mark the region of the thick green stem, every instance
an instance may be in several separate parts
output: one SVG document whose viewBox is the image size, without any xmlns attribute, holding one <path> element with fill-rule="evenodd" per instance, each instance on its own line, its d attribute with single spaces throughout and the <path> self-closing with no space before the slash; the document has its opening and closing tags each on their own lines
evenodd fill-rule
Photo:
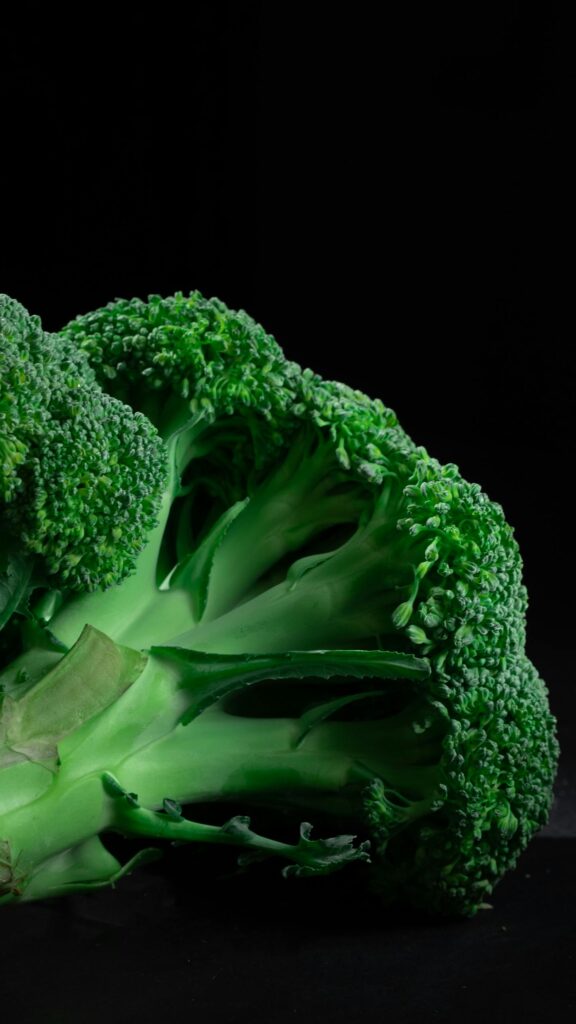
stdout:
<svg viewBox="0 0 576 1024">
<path fill-rule="evenodd" d="M 11 882 L 3 885 L 9 891 L 32 879 L 34 896 L 44 893 L 41 872 L 53 886 L 68 870 L 78 882 L 78 866 L 67 852 L 78 847 L 80 859 L 86 856 L 86 843 L 99 834 L 110 830 L 162 836 L 168 826 L 164 818 L 148 815 L 168 800 L 189 803 L 211 800 L 240 801 L 244 810 L 257 802 L 284 803 L 305 808 L 322 798 L 344 796 L 350 786 L 364 786 L 370 777 L 382 778 L 389 787 L 402 789 L 410 799 L 424 799 L 439 781 L 438 767 L 428 762 L 439 740 L 425 741 L 421 751 L 417 742 L 404 745 L 395 738 L 395 726 L 403 737 L 412 714 L 407 711 L 391 721 L 323 723 L 312 730 L 300 744 L 301 725 L 298 719 L 250 719 L 231 715 L 215 704 L 188 725 L 179 724 L 187 701 L 177 668 L 151 659 L 137 681 L 110 706 L 60 743 L 61 764 L 49 787 L 37 798 L 6 810 L 0 818 L 0 837 L 13 865 Z M 110 772 L 127 793 L 135 793 L 146 814 L 124 819 L 102 780 Z M 182 838 L 192 839 L 196 827 L 201 841 L 210 841 L 210 829 L 190 824 L 179 831 Z M 108 860 L 98 851 L 104 869 Z"/>
<path fill-rule="evenodd" d="M 297 719 L 250 719 L 232 716 L 214 707 L 203 713 L 199 719 L 187 726 L 179 726 L 168 736 L 162 737 L 142 751 L 128 757 L 116 767 L 115 772 L 123 786 L 136 790 L 142 803 L 148 806 L 161 806 L 163 799 L 169 797 L 183 803 L 249 798 L 255 793 L 263 793 L 306 790 L 337 791 L 349 781 L 353 772 L 353 759 L 334 749 L 319 760 L 312 751 L 295 749 L 300 726 Z"/>
<path fill-rule="evenodd" d="M 385 591 L 382 579 L 382 591 L 374 602 L 356 603 L 353 596 L 358 584 L 354 573 L 347 579 L 335 570 L 333 578 L 311 574 L 299 584 L 294 585 L 287 581 L 275 586 L 217 619 L 199 625 L 171 639 L 173 645 L 204 651 L 224 653 L 273 653 L 298 649 L 341 648 L 379 636 L 398 634 L 391 618 L 399 600 L 400 575 L 396 586 L 391 578 L 389 591 Z M 384 576 L 384 566 L 379 570 Z"/>
<path fill-rule="evenodd" d="M 234 520 L 216 551 L 211 569 L 209 594 L 202 618 L 206 622 L 224 614 L 248 593 L 252 585 L 287 555 L 295 553 L 314 537 L 332 526 L 357 523 L 371 498 L 365 488 L 350 478 L 338 465 L 330 445 L 317 439 L 317 449 L 310 451 L 312 441 L 308 438 L 292 447 L 284 463 L 258 486 L 241 512 Z"/>
<path fill-rule="evenodd" d="M 178 726 L 173 732 L 123 760 L 114 771 L 123 786 L 134 790 L 143 804 L 156 807 L 168 796 L 182 803 L 250 799 L 272 794 L 311 795 L 338 793 L 349 784 L 365 781 L 371 775 L 384 778 L 391 786 L 402 786 L 415 795 L 425 794 L 438 779 L 436 766 L 418 763 L 420 751 L 416 744 L 403 753 L 400 744 L 395 745 L 392 726 L 388 731 L 392 739 L 389 758 L 386 741 L 386 722 L 344 722 L 324 723 L 313 730 L 302 744 L 298 744 L 301 728 L 299 719 L 252 719 L 233 716 L 213 706 L 189 726 Z"/>
<path fill-rule="evenodd" d="M 366 645 L 368 640 L 398 632 L 393 616 L 396 608 L 409 592 L 413 579 L 414 552 L 409 550 L 415 542 L 411 537 L 398 536 L 394 528 L 395 517 L 390 513 L 390 504 L 394 502 L 394 485 L 381 493 L 368 520 L 360 525 L 354 535 L 334 551 L 300 559 L 289 570 L 285 580 L 211 621 L 202 621 L 193 629 L 174 637 L 171 642 L 175 645 L 200 650 L 227 653 L 249 652 L 253 653 Z M 229 573 L 234 575 L 234 565 L 230 564 Z M 231 527 L 241 520 L 242 513 Z"/>
<path fill-rule="evenodd" d="M 101 772 L 94 772 L 70 782 L 65 772 L 55 776 L 49 789 L 39 798 L 0 817 L 0 830 L 3 841 L 9 846 L 12 863 L 27 880 L 50 858 L 63 851 L 76 846 L 107 829 L 113 820 L 113 807 L 102 786 Z"/>
<path fill-rule="evenodd" d="M 341 758 L 336 752 L 322 762 L 291 750 L 298 722 L 279 720 L 271 730 L 266 722 L 251 723 L 210 710 L 191 726 L 178 726 L 155 743 L 146 744 L 115 764 L 106 759 L 114 750 L 102 749 L 98 758 L 98 743 L 76 744 L 73 756 L 64 760 L 49 789 L 40 797 L 3 815 L 0 822 L 2 840 L 14 866 L 14 881 L 32 879 L 51 860 L 72 847 L 82 847 L 90 838 L 108 830 L 162 836 L 163 819 L 147 816 L 124 819 L 103 783 L 103 775 L 111 772 L 128 791 L 137 793 L 139 801 L 150 809 L 162 807 L 165 798 L 186 802 L 247 796 L 255 786 L 280 793 L 285 789 L 337 790 L 348 782 L 353 766 L 348 757 Z M 180 838 L 209 841 L 212 834 L 209 827 L 189 824 L 188 831 L 198 830 L 196 836 L 186 834 L 186 828 L 180 829 Z M 155 830 L 138 829 L 139 822 L 157 823 Z M 83 759 L 90 767 L 86 774 L 82 774 Z"/>
</svg>

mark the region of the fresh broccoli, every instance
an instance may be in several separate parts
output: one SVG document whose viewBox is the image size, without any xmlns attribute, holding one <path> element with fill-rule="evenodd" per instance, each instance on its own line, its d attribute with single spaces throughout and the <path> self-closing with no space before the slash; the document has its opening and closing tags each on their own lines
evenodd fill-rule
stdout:
<svg viewBox="0 0 576 1024">
<path fill-rule="evenodd" d="M 462 478 L 454 465 L 442 466 L 408 438 L 389 409 L 344 385 L 326 381 L 286 360 L 277 343 L 247 316 L 197 294 L 116 302 L 72 322 L 57 337 L 80 364 L 85 357 L 101 388 L 152 423 L 167 471 L 156 523 L 129 576 L 103 591 L 80 594 L 46 585 L 31 605 L 23 652 L 0 676 L 4 692 L 0 726 L 0 888 L 5 902 L 34 899 L 109 884 L 149 854 L 146 849 L 123 868 L 102 841 L 101 834 L 238 845 L 244 861 L 272 854 L 288 860 L 287 874 L 324 874 L 358 861 L 384 901 L 403 899 L 434 912 L 472 915 L 548 817 L 558 750 L 546 689 L 525 654 L 525 595 L 518 546 L 499 506 Z M 293 845 L 252 831 L 246 810 L 264 821 L 268 809 L 284 811 L 296 825 L 304 815 L 334 821 L 336 837 L 315 840 L 306 821 Z M 223 801 L 236 812 L 222 827 L 198 824 L 183 814 L 182 804 Z"/>
<path fill-rule="evenodd" d="M 154 525 L 166 476 L 166 454 L 149 419 L 102 391 L 84 353 L 66 336 L 43 332 L 39 318 L 31 315 L 17 302 L 0 294 L 0 514 L 2 529 L 2 550 L 0 554 L 0 626 L 10 618 L 28 592 L 31 581 L 69 589 L 91 590 L 118 582 L 130 572 Z"/>
</svg>

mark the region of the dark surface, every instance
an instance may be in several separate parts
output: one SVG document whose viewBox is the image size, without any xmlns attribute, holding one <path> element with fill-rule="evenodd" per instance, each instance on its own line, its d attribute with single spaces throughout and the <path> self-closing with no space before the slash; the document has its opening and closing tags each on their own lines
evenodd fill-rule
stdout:
<svg viewBox="0 0 576 1024">
<path fill-rule="evenodd" d="M 4 1016 L 30 1024 L 198 1019 L 209 1021 L 494 1021 L 563 1019 L 576 1005 L 575 863 L 576 859 L 573 628 L 574 353 L 568 244 L 573 239 L 569 27 L 513 3 L 499 4 L 495 15 L 434 6 L 426 23 L 411 6 L 404 23 L 378 25 L 361 9 L 317 10 L 295 4 L 213 4 L 193 4 L 186 25 L 170 13 L 134 14 L 128 27 L 94 13 L 79 27 L 66 15 L 4 22 L 0 87 L 3 147 L 0 287 L 40 315 L 50 329 L 115 297 L 198 289 L 248 311 L 274 333 L 290 357 L 381 398 L 395 409 L 408 432 L 443 461 L 453 461 L 505 507 L 524 554 L 530 598 L 528 650 L 549 684 L 564 751 L 551 825 L 492 896 L 493 907 L 462 923 L 432 923 L 413 914 L 380 914 L 345 880 L 285 882 L 266 868 L 226 880 L 232 859 L 180 850 L 108 891 L 37 906 L 6 908 L 0 914 L 0 1007 Z"/>
<path fill-rule="evenodd" d="M 189 869 L 162 873 L 147 869 L 120 884 L 117 890 L 75 897 L 58 903 L 4 909 L 0 929 L 3 1010 L 15 1012 L 27 1024 L 75 1024 L 79 1021 L 130 1024 L 137 1021 L 200 1019 L 227 1022 L 315 1020 L 396 1020 L 412 1024 L 422 1020 L 523 1021 L 539 1024 L 553 1014 L 564 1020 L 576 1007 L 575 874 L 576 839 L 538 839 L 521 860 L 517 872 L 502 883 L 492 898 L 493 909 L 480 911 L 471 921 L 438 923 L 408 913 L 381 915 L 365 899 L 352 899 L 346 884 L 341 891 L 320 881 L 292 882 L 269 876 L 219 879 L 203 857 L 187 854 Z M 177 882 L 189 888 L 179 892 Z"/>
</svg>

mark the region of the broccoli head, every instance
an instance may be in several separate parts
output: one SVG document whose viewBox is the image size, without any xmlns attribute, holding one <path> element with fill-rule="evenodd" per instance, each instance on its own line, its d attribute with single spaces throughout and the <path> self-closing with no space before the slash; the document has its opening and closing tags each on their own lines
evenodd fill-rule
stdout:
<svg viewBox="0 0 576 1024">
<path fill-rule="evenodd" d="M 34 560 L 37 579 L 48 578 L 52 586 L 88 590 L 118 582 L 129 573 L 154 524 L 166 476 L 166 457 L 156 431 L 147 418 L 101 390 L 83 352 L 63 335 L 44 333 L 38 317 L 30 316 L 18 302 L 0 294 L 0 450 L 3 468 L 0 477 L 0 507 L 4 530 L 10 534 L 10 556 Z"/>
<path fill-rule="evenodd" d="M 5 846 L 5 900 L 28 899 L 111 882 L 125 871 L 101 842 L 100 833 L 240 845 L 245 858 L 275 854 L 289 860 L 288 874 L 327 874 L 351 861 L 370 862 L 371 881 L 384 901 L 400 898 L 441 913 L 473 914 L 549 815 L 558 751 L 546 689 L 525 653 L 526 594 L 518 545 L 501 509 L 452 465 L 441 465 L 406 435 L 392 410 L 341 383 L 329 382 L 285 359 L 276 342 L 247 316 L 196 293 L 117 302 L 72 321 L 57 338 L 113 402 L 123 403 L 150 423 L 167 470 L 155 524 L 136 559 L 132 575 L 99 593 L 45 592 L 31 611 L 38 627 L 24 653 L 0 676 L 6 694 L 0 721 L 0 755 L 6 795 L 0 803 L 0 836 Z M 327 818 L 345 831 L 328 840 L 314 840 L 306 821 L 293 845 L 253 833 L 245 809 L 265 817 L 269 809 Z M 182 804 L 220 800 L 240 811 L 219 829 L 184 817 Z M 40 850 L 33 837 L 40 819 L 46 836 Z M 37 638 L 49 629 L 53 649 Z"/>
</svg>

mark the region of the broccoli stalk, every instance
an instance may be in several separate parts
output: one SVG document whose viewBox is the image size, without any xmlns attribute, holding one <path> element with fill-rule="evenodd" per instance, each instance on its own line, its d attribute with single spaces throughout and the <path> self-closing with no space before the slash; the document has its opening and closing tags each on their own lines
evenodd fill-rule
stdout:
<svg viewBox="0 0 576 1024">
<path fill-rule="evenodd" d="M 0 812 L 3 842 L 2 886 L 5 900 L 35 899 L 113 880 L 122 869 L 96 837 L 110 831 L 136 837 L 230 844 L 288 859 L 291 872 L 325 875 L 351 861 L 368 859 L 368 842 L 354 846 L 354 836 L 339 836 L 326 840 L 310 838 L 310 825 L 302 823 L 298 842 L 291 845 L 253 833 L 245 816 L 236 816 L 220 828 L 192 822 L 182 815 L 180 803 L 217 801 L 278 804 L 307 809 L 341 796 L 340 810 L 361 820 L 364 813 L 363 794 L 370 780 L 385 780 L 392 798 L 399 787 L 412 795 L 402 814 L 404 825 L 429 812 L 441 791 L 441 772 L 430 760 L 439 760 L 444 725 L 417 690 L 430 674 L 425 660 L 379 652 L 332 651 L 258 656 L 203 655 L 180 648 L 157 648 L 148 656 L 118 646 L 94 628 L 87 626 L 77 643 L 43 681 L 19 701 L 4 700 L 0 760 L 3 782 Z M 288 677 L 325 679 L 341 675 L 405 681 L 406 689 L 357 691 L 319 705 L 298 717 L 250 717 L 228 703 L 249 687 L 261 685 L 271 692 Z M 326 721 L 336 710 L 369 699 L 383 702 L 388 714 L 380 720 Z M 397 809 L 391 829 L 402 828 Z M 419 732 L 413 724 L 426 717 Z"/>
</svg>

